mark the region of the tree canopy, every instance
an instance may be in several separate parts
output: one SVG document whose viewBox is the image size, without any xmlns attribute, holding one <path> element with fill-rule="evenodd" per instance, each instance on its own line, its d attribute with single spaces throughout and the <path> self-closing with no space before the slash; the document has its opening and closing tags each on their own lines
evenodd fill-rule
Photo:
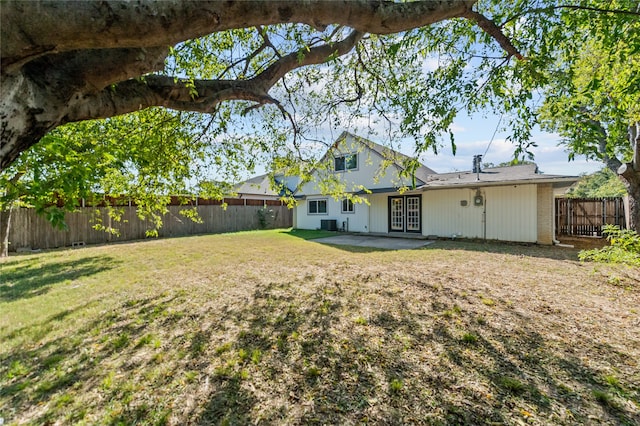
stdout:
<svg viewBox="0 0 640 426">
<path fill-rule="evenodd" d="M 437 2 L 421 1 L 402 3 L 364 0 L 340 3 L 331 1 L 147 2 L 133 3 L 116 1 L 74 3 L 72 9 L 63 1 L 5 2 L 0 12 L 2 21 L 2 80 L 0 169 L 5 167 L 52 129 L 64 123 L 115 116 L 153 106 L 215 114 L 226 101 L 245 101 L 235 112 L 246 112 L 268 103 L 282 109 L 289 118 L 306 118 L 298 110 L 301 100 L 322 97 L 320 108 L 326 113 L 337 106 L 356 105 L 360 111 L 374 110 L 385 117 L 397 119 L 403 133 L 415 136 L 419 148 L 434 148 L 436 136 L 447 132 L 456 112 L 486 107 L 513 112 L 522 119 L 507 121 L 517 142 L 526 141 L 529 131 L 531 89 L 540 84 L 546 64 L 557 56 L 555 46 L 575 36 L 578 26 L 593 20 L 598 31 L 606 31 L 607 21 L 638 19 L 635 2 L 582 1 L 577 5 L 558 5 L 552 1 L 503 3 L 494 0 Z M 438 61 L 435 69 L 425 69 L 426 58 Z M 317 117 L 317 110 L 307 115 Z M 330 67 L 314 66 L 329 63 Z"/>
<path fill-rule="evenodd" d="M 574 26 L 576 35 L 574 39 L 559 40 L 558 53 L 555 62 L 550 64 L 547 71 L 544 103 L 539 111 L 542 127 L 559 133 L 571 160 L 577 153 L 605 164 L 612 174 L 619 174 L 630 197 L 631 221 L 635 229 L 640 229 L 640 27 L 640 18 L 620 19 L 614 16 L 608 16 L 603 19 L 594 21 L 577 21 Z M 611 2 L 614 7 L 627 7 L 631 10 L 640 11 L 640 2 Z"/>
<path fill-rule="evenodd" d="M 615 173 L 608 168 L 603 168 L 602 170 L 582 177 L 580 181 L 573 187 L 569 191 L 567 196 L 575 198 L 592 198 L 615 197 L 623 196 L 627 194 L 626 188 Z"/>
<path fill-rule="evenodd" d="M 132 3 L 119 1 L 73 3 L 73 8 L 63 1 L 16 2 L 2 4 L 2 99 L 0 106 L 3 122 L 1 130 L 0 167 L 6 167 L 50 130 L 64 123 L 114 116 L 154 106 L 169 107 L 173 109 L 213 113 L 222 101 L 243 100 L 257 104 L 278 103 L 268 92 L 287 74 L 300 67 L 327 62 L 351 51 L 366 33 L 387 34 L 409 30 L 456 17 L 489 22 L 472 9 L 473 1 L 396 3 L 363 1 L 336 3 L 332 1 L 292 2 L 239 1 L 151 2 Z M 219 67 L 207 68 L 197 79 L 167 72 L 166 61 L 175 44 L 205 36 L 188 47 L 193 57 L 211 57 L 220 63 Z M 285 52 L 266 48 L 274 45 L 269 37 L 274 31 L 284 34 L 285 40 L 291 40 L 296 47 Z M 502 43 L 513 52 L 512 46 L 495 26 L 488 25 Z M 239 64 L 247 64 L 245 76 L 229 75 Z M 282 47 L 291 48 L 291 43 L 282 42 Z"/>
</svg>

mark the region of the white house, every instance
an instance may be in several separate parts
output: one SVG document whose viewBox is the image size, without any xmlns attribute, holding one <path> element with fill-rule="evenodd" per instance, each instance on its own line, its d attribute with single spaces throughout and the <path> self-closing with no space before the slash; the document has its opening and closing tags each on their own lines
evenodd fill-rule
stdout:
<svg viewBox="0 0 640 426">
<path fill-rule="evenodd" d="M 244 199 L 263 200 L 279 200 L 284 196 L 293 193 L 300 180 L 297 176 L 286 176 L 281 173 L 276 173 L 272 178 L 269 174 L 265 174 L 251 178 L 245 181 L 239 183 L 233 188 L 238 198 Z"/>
<path fill-rule="evenodd" d="M 571 186 L 579 177 L 540 174 L 535 165 L 525 165 L 480 169 L 480 161 L 475 162 L 479 170 L 440 174 L 421 164 L 413 164 L 413 173 L 408 172 L 411 162 L 411 158 L 373 142 L 345 132 L 337 140 L 321 162 L 310 181 L 302 185 L 295 194 L 299 201 L 294 212 L 294 227 L 301 229 L 341 229 L 352 232 L 383 234 L 420 234 L 424 236 L 455 237 L 551 244 L 555 241 L 554 216 L 554 191 Z M 338 188 L 350 196 L 342 200 L 325 195 L 329 187 Z"/>
</svg>

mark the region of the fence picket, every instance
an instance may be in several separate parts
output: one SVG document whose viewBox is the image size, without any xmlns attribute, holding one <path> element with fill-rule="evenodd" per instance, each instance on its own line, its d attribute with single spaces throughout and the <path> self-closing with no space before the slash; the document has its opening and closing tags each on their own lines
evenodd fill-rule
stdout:
<svg viewBox="0 0 640 426">
<path fill-rule="evenodd" d="M 555 202 L 556 206 L 556 230 L 559 235 L 594 236 L 602 236 L 602 229 L 605 224 L 616 225 L 626 229 L 626 215 L 622 196 L 614 198 L 556 198 Z"/>
<path fill-rule="evenodd" d="M 67 231 L 55 229 L 41 216 L 37 215 L 34 209 L 26 208 L 15 209 L 12 214 L 12 221 L 9 235 L 10 251 L 16 251 L 20 249 L 46 249 L 71 246 L 75 244 L 95 244 L 143 239 L 146 237 L 145 232 L 151 225 L 137 217 L 135 206 L 123 207 L 124 213 L 120 222 L 113 222 L 113 227 L 119 229 L 119 236 L 93 229 L 95 208 L 89 207 L 79 208 L 77 212 L 66 214 Z M 168 206 L 169 212 L 163 216 L 163 226 L 159 231 L 159 237 L 172 237 L 198 234 L 231 232 L 258 229 L 260 225 L 257 212 L 263 208 L 264 202 L 259 205 L 229 205 L 226 210 L 220 205 L 199 205 L 197 209 L 203 223 L 196 223 L 180 214 L 181 206 Z M 268 220 L 266 228 L 270 229 L 291 227 L 293 220 L 292 210 L 285 205 L 267 206 L 274 216 Z M 105 226 L 111 223 L 105 208 L 97 208 Z"/>
</svg>

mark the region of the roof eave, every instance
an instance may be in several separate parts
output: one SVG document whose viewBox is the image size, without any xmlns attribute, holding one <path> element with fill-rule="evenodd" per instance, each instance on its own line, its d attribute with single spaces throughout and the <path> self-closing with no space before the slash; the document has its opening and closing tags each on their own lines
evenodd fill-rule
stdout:
<svg viewBox="0 0 640 426">
<path fill-rule="evenodd" d="M 428 183 L 419 188 L 423 191 L 443 189 L 462 188 L 474 188 L 492 186 L 506 186 L 532 184 L 541 184 L 552 183 L 554 188 L 557 188 L 571 185 L 581 178 L 577 176 L 570 176 L 566 177 L 558 177 L 543 179 L 521 179 L 506 181 L 482 181 L 482 180 L 470 182 L 451 183 L 437 184 L 435 185 Z"/>
</svg>

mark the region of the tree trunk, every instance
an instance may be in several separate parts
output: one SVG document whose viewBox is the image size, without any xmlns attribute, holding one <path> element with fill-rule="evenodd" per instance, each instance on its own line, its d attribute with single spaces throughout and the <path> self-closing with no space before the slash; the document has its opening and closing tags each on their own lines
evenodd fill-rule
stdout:
<svg viewBox="0 0 640 426">
<path fill-rule="evenodd" d="M 633 230 L 640 233 L 640 181 L 632 189 L 631 185 L 628 189 L 629 193 L 629 200 L 630 212 L 629 210 L 630 218 L 630 225 Z"/>
<path fill-rule="evenodd" d="M 630 225 L 632 229 L 640 233 L 640 121 L 629 126 L 629 140 L 631 144 L 633 152 L 632 158 L 630 163 L 626 164 L 626 171 L 622 170 L 621 176 L 627 181 L 627 189 L 629 194 L 630 216 Z"/>
<path fill-rule="evenodd" d="M 629 163 L 626 164 L 621 166 L 618 172 L 627 190 L 629 198 L 629 218 L 630 228 L 640 233 L 640 172 L 637 172 L 631 168 Z"/>
<path fill-rule="evenodd" d="M 632 163 L 625 163 L 616 171 L 627 189 L 629 200 L 629 218 L 630 228 L 640 233 L 640 171 L 634 170 Z"/>
<path fill-rule="evenodd" d="M 0 239 L 1 243 L 0 254 L 0 258 L 8 257 L 9 246 L 10 242 L 9 237 L 10 226 L 12 213 L 14 207 L 14 203 L 10 203 L 7 209 L 0 210 Z"/>
</svg>

